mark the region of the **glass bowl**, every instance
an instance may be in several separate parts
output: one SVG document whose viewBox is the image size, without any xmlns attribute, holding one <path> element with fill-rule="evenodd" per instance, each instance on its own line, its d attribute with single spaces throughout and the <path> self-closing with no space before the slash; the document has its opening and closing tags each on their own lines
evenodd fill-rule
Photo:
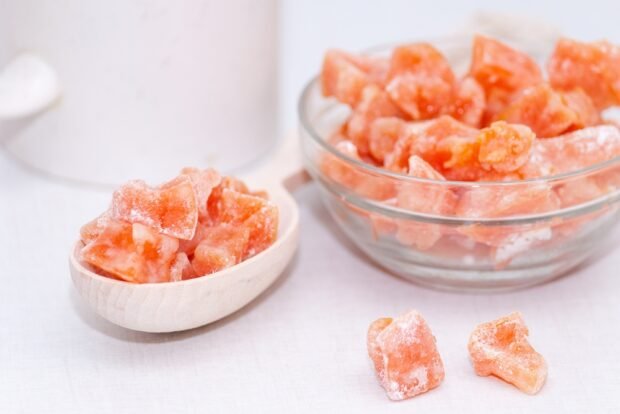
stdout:
<svg viewBox="0 0 620 414">
<path fill-rule="evenodd" d="M 417 178 L 385 170 L 347 156 L 326 141 L 342 124 L 350 113 L 350 109 L 333 99 L 322 97 L 319 77 L 315 77 L 307 85 L 301 95 L 298 108 L 302 151 L 307 169 L 318 184 L 323 201 L 335 221 L 349 238 L 374 261 L 399 276 L 422 284 L 440 288 L 463 290 L 509 289 L 535 284 L 558 277 L 581 263 L 601 246 L 606 237 L 618 222 L 620 198 L 620 157 L 573 172 L 543 178 L 518 181 L 488 182 L 443 181 Z M 458 215 L 431 214 L 399 207 L 395 201 L 399 197 L 417 197 L 428 203 L 459 202 L 466 199 L 481 207 L 476 210 L 461 210 Z M 470 52 L 455 40 L 452 51 L 442 50 L 449 59 L 463 59 Z M 466 62 L 459 60 L 456 67 L 467 68 Z M 385 53 L 389 49 L 383 48 L 376 53 Z"/>
</svg>

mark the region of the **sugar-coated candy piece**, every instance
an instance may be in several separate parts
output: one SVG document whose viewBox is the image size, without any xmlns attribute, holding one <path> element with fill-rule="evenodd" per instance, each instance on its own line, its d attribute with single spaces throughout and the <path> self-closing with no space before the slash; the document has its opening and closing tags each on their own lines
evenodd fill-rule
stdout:
<svg viewBox="0 0 620 414">
<path fill-rule="evenodd" d="M 190 279 L 196 277 L 196 275 L 194 271 L 190 261 L 186 253 L 182 252 L 177 253 L 175 260 L 172 263 L 170 271 L 170 281 L 172 282 Z"/>
<path fill-rule="evenodd" d="M 485 119 L 492 119 L 508 104 L 515 93 L 527 87 L 541 83 L 543 79 L 541 70 L 531 57 L 497 40 L 480 35 L 476 35 L 473 42 L 472 59 L 469 74 L 481 85 L 485 92 L 487 106 Z"/>
<path fill-rule="evenodd" d="M 553 87 L 564 90 L 572 90 L 576 88 L 581 88 L 591 97 L 596 107 L 601 110 L 611 106 L 620 104 L 620 47 L 605 41 L 586 43 L 564 38 L 559 40 L 548 63 L 549 80 Z"/>
<path fill-rule="evenodd" d="M 535 141 L 530 162 L 547 166 L 546 171 L 552 175 L 573 171 L 606 161 L 620 155 L 620 128 L 610 125 L 603 125 L 581 129 L 558 137 Z"/>
<path fill-rule="evenodd" d="M 543 386 L 547 376 L 547 366 L 544 359 L 530 344 L 528 340 L 529 332 L 520 313 L 516 312 L 496 320 L 478 325 L 471 334 L 468 345 L 469 353 L 476 373 L 481 376 L 493 375 L 515 386 L 522 391 L 529 394 L 536 394 Z"/>
<path fill-rule="evenodd" d="M 432 75 L 406 72 L 395 76 L 390 80 L 386 87 L 386 91 L 394 102 L 413 120 L 421 120 L 434 118 L 448 111 L 453 97 L 453 84 L 438 76 Z"/>
<path fill-rule="evenodd" d="M 391 56 L 388 77 L 390 80 L 404 73 L 409 73 L 436 76 L 451 84 L 455 82 L 455 77 L 449 63 L 440 51 L 433 46 L 427 43 L 413 43 L 399 46 L 394 49 Z"/>
<path fill-rule="evenodd" d="M 480 126 L 485 111 L 486 103 L 486 99 L 484 89 L 472 76 L 468 76 L 463 79 L 458 84 L 448 113 L 457 120 L 476 128 Z"/>
<path fill-rule="evenodd" d="M 521 91 L 520 95 L 498 115 L 497 119 L 516 124 L 523 124 L 531 128 L 537 137 L 554 137 L 571 130 L 578 129 L 596 124 L 598 120 L 598 114 L 589 97 L 579 89 L 565 93 L 554 91 L 546 82 Z"/>
<path fill-rule="evenodd" d="M 173 180 L 157 188 L 150 188 L 144 181 L 136 180 L 128 182 L 114 192 L 111 210 L 111 214 L 114 219 L 126 221 L 132 223 L 140 223 L 153 228 L 164 234 L 186 240 L 192 239 L 198 222 L 198 209 L 196 193 L 189 177 L 185 175 L 181 175 Z"/>
<path fill-rule="evenodd" d="M 445 377 L 443 364 L 436 345 L 436 341 L 427 323 L 419 312 L 412 310 L 392 320 L 392 318 L 383 318 L 373 322 L 370 326 L 367 337 L 368 352 L 374 366 L 378 378 L 388 397 L 392 400 L 404 400 L 428 391 L 439 386 Z"/>
<path fill-rule="evenodd" d="M 189 177 L 196 193 L 196 199 L 198 207 L 199 218 L 203 219 L 207 217 L 208 213 L 207 208 L 207 201 L 213 189 L 219 185 L 222 179 L 220 175 L 215 170 L 210 169 L 201 170 L 197 168 L 187 167 L 181 170 L 181 174 L 186 175 Z"/>
<path fill-rule="evenodd" d="M 383 163 L 387 154 L 393 151 L 396 143 L 402 135 L 406 133 L 407 125 L 406 121 L 396 117 L 383 117 L 375 120 L 371 123 L 368 136 L 370 153 L 373 158 L 381 163 Z"/>
<path fill-rule="evenodd" d="M 480 131 L 478 138 L 480 141 L 480 145 L 478 157 L 480 164 L 483 168 L 489 171 L 493 170 L 500 173 L 506 173 L 515 171 L 527 163 L 532 145 L 536 137 L 534 133 L 527 127 L 523 125 L 509 124 L 503 121 L 498 121 Z"/>
<path fill-rule="evenodd" d="M 347 124 L 347 132 L 350 139 L 355 145 L 360 155 L 366 155 L 370 153 L 369 144 L 369 136 L 371 123 L 378 118 L 395 116 L 393 117 L 402 116 L 401 112 L 393 102 L 385 91 L 376 85 L 369 85 L 363 90 L 360 102 L 355 108 Z"/>
<path fill-rule="evenodd" d="M 379 345 L 377 342 L 377 338 L 381 332 L 385 330 L 394 320 L 391 318 L 380 318 L 371 323 L 368 330 L 367 337 L 367 350 L 375 369 L 375 372 L 381 384 L 384 385 L 385 375 L 385 370 L 383 354 Z"/>
<path fill-rule="evenodd" d="M 96 239 L 103 231 L 111 219 L 110 212 L 109 210 L 87 223 L 80 228 L 80 236 L 83 243 L 87 244 Z"/>
<path fill-rule="evenodd" d="M 210 213 L 212 218 L 217 223 L 226 223 L 242 227 L 248 230 L 249 234 L 249 239 L 242 257 L 245 258 L 252 256 L 262 251 L 273 243 L 277 239 L 278 221 L 278 209 L 273 203 L 263 198 L 248 194 L 244 194 L 226 188 L 222 191 L 220 199 L 212 203 Z"/>
<path fill-rule="evenodd" d="M 249 229 L 241 225 L 223 223 L 210 228 L 205 237 L 195 249 L 192 261 L 192 266 L 195 273 L 199 276 L 207 275 L 219 271 L 237 264 L 243 259 L 244 253 L 247 250 L 250 233 Z"/>
<path fill-rule="evenodd" d="M 463 137 L 476 137 L 477 130 L 446 115 L 433 120 L 421 122 L 410 122 L 405 130 L 396 143 L 393 150 L 385 158 L 385 167 L 390 170 L 407 173 L 409 165 L 409 158 L 413 155 L 418 155 L 434 167 L 435 169 L 442 170 L 444 162 L 450 157 L 446 153 L 437 151 L 437 147 L 440 142 L 445 139 L 452 136 Z"/>
<path fill-rule="evenodd" d="M 456 197 L 450 188 L 442 186 L 436 183 L 412 182 L 404 182 L 400 185 L 397 197 L 397 206 L 418 213 L 445 215 L 451 215 L 456 205 Z M 397 240 L 406 245 L 412 245 L 422 250 L 429 249 L 438 241 L 442 234 L 441 226 L 436 224 L 419 222 L 412 220 L 398 220 Z M 415 155 L 410 157 L 408 175 L 414 177 L 441 181 L 445 180 L 443 176 L 422 159 Z"/>
<path fill-rule="evenodd" d="M 160 234 L 155 230 L 142 224 L 110 220 L 100 235 L 81 250 L 81 256 L 83 260 L 93 266 L 128 282 L 145 283 L 166 282 L 170 281 L 170 268 L 176 256 L 178 245 L 178 240 L 164 234 Z"/>
<path fill-rule="evenodd" d="M 333 96 L 340 101 L 353 107 L 357 105 L 361 98 L 363 89 L 370 83 L 370 77 L 360 68 L 352 60 L 347 53 L 336 50 L 330 50 L 326 52 L 323 63 L 321 75 L 322 90 L 323 96 Z"/>
</svg>

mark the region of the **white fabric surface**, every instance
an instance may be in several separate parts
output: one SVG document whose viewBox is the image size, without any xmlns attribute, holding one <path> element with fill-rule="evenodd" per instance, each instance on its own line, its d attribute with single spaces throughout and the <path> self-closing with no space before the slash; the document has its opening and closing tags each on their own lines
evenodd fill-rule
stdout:
<svg viewBox="0 0 620 414">
<path fill-rule="evenodd" d="M 587 267 L 552 283 L 512 293 L 485 295 L 447 293 L 424 289 L 384 273 L 361 255 L 335 227 L 318 197 L 314 183 L 303 188 L 295 195 L 301 207 L 302 235 L 298 255 L 280 281 L 247 308 L 215 324 L 184 333 L 155 335 L 136 333 L 109 324 L 89 311 L 71 287 L 66 258 L 79 225 L 105 208 L 110 194 L 51 181 L 25 170 L 0 153 L 0 266 L 3 283 L 0 292 L 0 413 L 119 413 L 340 412 L 393 412 L 476 413 L 500 407 L 499 412 L 617 412 L 620 408 L 619 300 L 620 232 L 615 231 L 613 245 Z M 375 379 L 364 345 L 367 326 L 376 317 L 394 315 L 415 307 L 425 315 L 436 336 L 446 367 L 446 381 L 436 390 L 407 402 L 390 403 Z M 533 345 L 548 359 L 549 381 L 538 396 L 530 397 L 495 379 L 476 377 L 470 365 L 465 344 L 474 325 L 515 310 L 522 311 L 530 328 Z"/>
<path fill-rule="evenodd" d="M 419 287 L 386 274 L 362 256 L 336 228 L 319 199 L 314 183 L 296 193 L 302 216 L 302 235 L 299 253 L 279 282 L 248 307 L 216 324 L 183 333 L 158 335 L 135 333 L 109 324 L 87 309 L 71 286 L 66 257 L 80 225 L 107 207 L 110 193 L 50 180 L 21 167 L 0 151 L 0 314 L 0 413 L 223 413 L 240 412 L 273 413 L 332 413 L 365 412 L 472 413 L 485 412 L 528 413 L 581 412 L 614 413 L 620 412 L 620 302 L 620 231 L 616 230 L 610 243 L 597 259 L 562 279 L 540 286 L 510 293 L 488 295 L 445 293 Z M 425 315 L 436 336 L 446 368 L 446 379 L 440 388 L 410 401 L 390 403 L 374 377 L 365 347 L 366 326 L 377 317 L 397 314 L 415 307 Z M 466 348 L 467 336 L 476 324 L 516 310 L 522 311 L 530 328 L 532 344 L 548 359 L 549 380 L 539 395 L 530 397 L 495 379 L 477 377 L 470 366 Z M 354 24 L 338 33 L 334 20 L 318 27 L 316 20 L 331 2 L 285 2 L 283 9 L 283 106 L 281 122 L 283 128 L 294 124 L 294 98 L 302 81 L 313 71 L 329 38 L 335 45 L 360 47 L 385 40 Z M 442 6 L 411 13 L 412 22 L 421 22 L 420 33 L 425 36 Z M 615 16 L 608 13 L 606 24 L 590 25 L 592 37 L 602 37 L 596 30 L 616 30 L 610 37 L 620 39 Z M 383 25 L 373 29 L 398 40 L 404 34 L 390 28 L 406 21 L 401 17 L 393 25 L 383 16 Z M 571 26 L 579 17 L 571 5 L 563 2 L 562 24 Z M 447 23 L 438 23 L 438 33 L 463 14 L 447 8 Z M 379 11 L 367 4 L 359 14 L 366 22 Z M 360 2 L 347 1 L 336 6 L 336 15 Z M 522 7 L 543 6 L 540 2 L 524 2 Z M 575 27 L 578 36 L 585 36 L 583 26 Z M 304 58 L 304 48 L 311 50 L 314 56 Z M 434 18 L 420 19 L 423 12 Z M 394 7 L 408 3 L 392 2 Z"/>
</svg>

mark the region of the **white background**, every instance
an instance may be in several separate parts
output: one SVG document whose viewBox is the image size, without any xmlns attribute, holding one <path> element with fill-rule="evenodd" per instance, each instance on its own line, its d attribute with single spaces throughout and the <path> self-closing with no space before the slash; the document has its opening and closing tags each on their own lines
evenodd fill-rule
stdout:
<svg viewBox="0 0 620 414">
<path fill-rule="evenodd" d="M 160 335 L 133 333 L 105 322 L 89 311 L 73 291 L 65 258 L 81 224 L 105 208 L 110 194 L 47 179 L 21 167 L 0 151 L 0 350 L 0 413 L 117 413 L 340 412 L 475 413 L 488 411 L 513 413 L 572 412 L 616 413 L 620 411 L 620 303 L 620 231 L 615 232 L 612 240 L 589 265 L 555 282 L 517 292 L 488 295 L 444 293 L 418 287 L 386 274 L 363 257 L 336 228 L 321 204 L 313 184 L 295 194 L 302 211 L 302 236 L 299 254 L 281 279 L 267 292 L 247 308 L 213 325 L 184 333 Z M 281 48 L 281 129 L 295 126 L 295 102 L 301 86 L 318 68 L 324 48 L 331 46 L 360 49 L 373 44 L 442 34 L 456 27 L 475 9 L 489 7 L 534 14 L 551 22 L 573 36 L 586 39 L 606 37 L 620 42 L 619 5 L 608 1 L 580 3 L 531 1 L 478 2 L 476 7 L 441 1 L 283 1 Z M 375 380 L 365 349 L 366 326 L 377 317 L 397 314 L 414 307 L 424 313 L 436 336 L 446 367 L 446 380 L 437 390 L 408 401 L 396 403 L 389 402 Z M 466 342 L 473 325 L 516 310 L 522 311 L 530 328 L 532 344 L 548 359 L 549 380 L 539 395 L 530 397 L 495 379 L 475 377 L 467 357 Z"/>
</svg>

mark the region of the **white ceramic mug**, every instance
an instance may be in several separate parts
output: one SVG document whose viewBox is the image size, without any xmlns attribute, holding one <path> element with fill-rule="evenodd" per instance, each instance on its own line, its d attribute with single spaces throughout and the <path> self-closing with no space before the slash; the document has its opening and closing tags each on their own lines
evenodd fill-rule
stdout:
<svg viewBox="0 0 620 414">
<path fill-rule="evenodd" d="M 26 163 L 51 174 L 95 183 L 116 184 L 130 178 L 142 177 L 155 182 L 171 177 L 183 166 L 211 166 L 226 171 L 238 170 L 265 154 L 275 141 L 277 42 L 277 0 L 226 0 L 117 0 L 90 2 L 79 0 L 21 0 L 0 2 L 0 67 L 26 51 L 26 70 L 18 57 L 16 76 L 0 76 L 0 121 L 30 114 L 53 102 L 58 90 L 61 98 L 45 111 L 27 120 L 3 139 L 8 150 Z"/>
</svg>

